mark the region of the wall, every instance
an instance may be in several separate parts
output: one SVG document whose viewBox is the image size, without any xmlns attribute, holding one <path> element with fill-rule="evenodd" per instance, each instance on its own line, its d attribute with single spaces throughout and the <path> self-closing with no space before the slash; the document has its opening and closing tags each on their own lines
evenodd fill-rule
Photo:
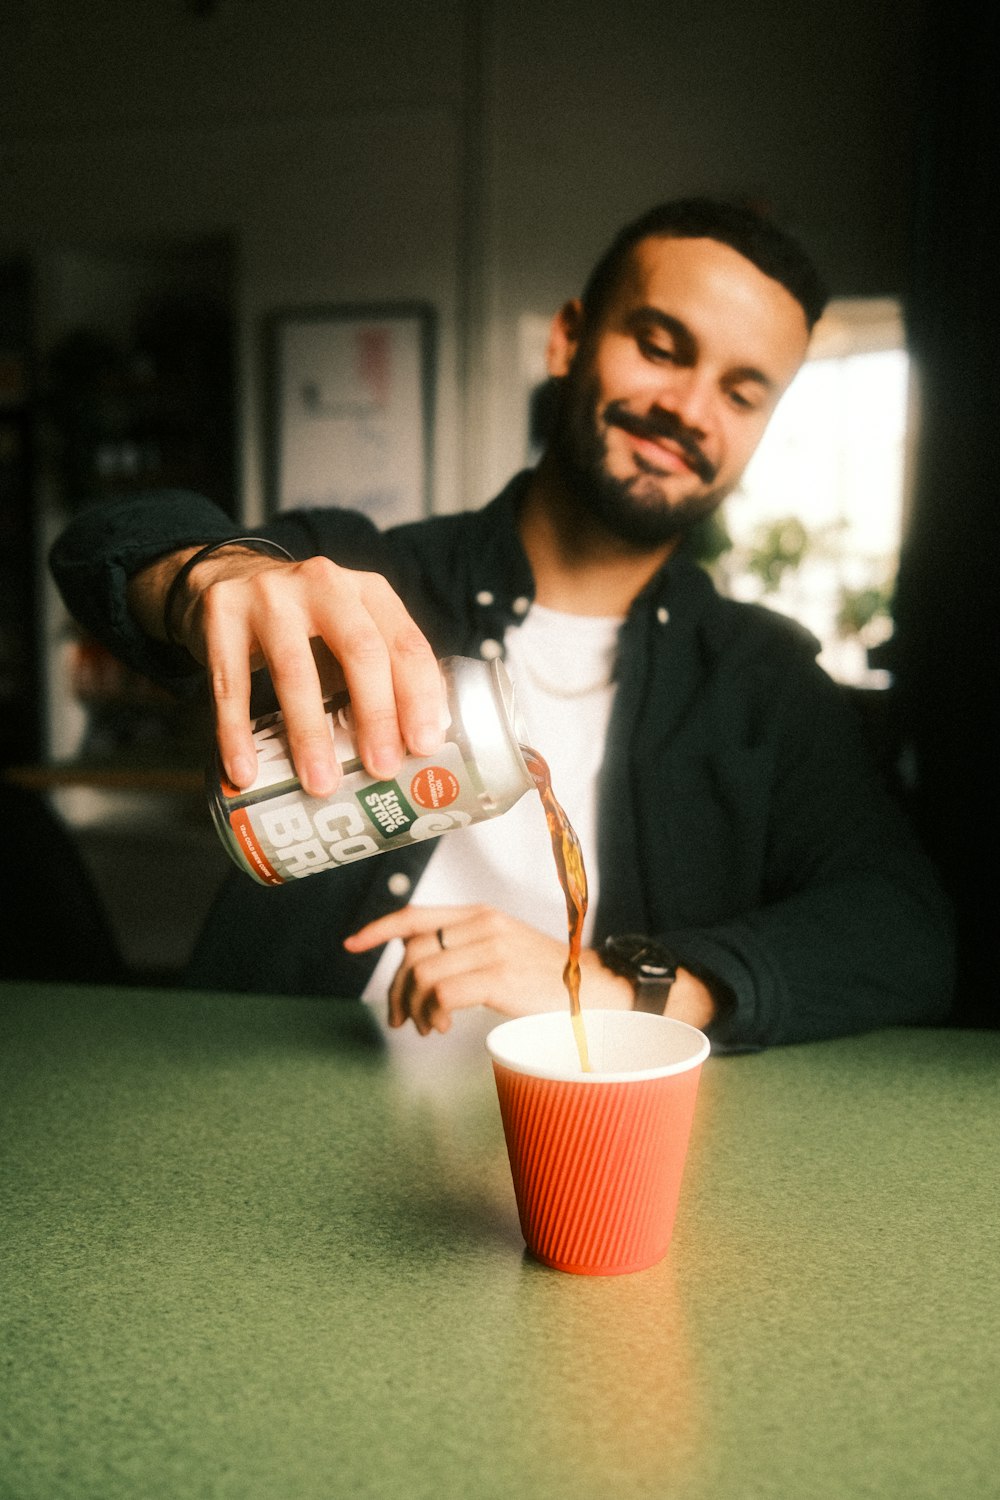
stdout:
<svg viewBox="0 0 1000 1500">
<path fill-rule="evenodd" d="M 455 341 L 458 311 L 464 35 L 459 4 L 436 4 L 419 17 L 402 4 L 223 3 L 201 19 L 183 4 L 133 0 L 94 7 L 81 28 L 79 8 L 63 0 L 39 0 L 0 32 L 0 243 L 44 255 L 67 246 L 90 249 L 156 240 L 229 236 L 237 247 L 244 505 L 250 519 L 261 512 L 261 325 L 264 312 L 285 304 L 420 297 L 434 302 L 441 318 L 442 347 L 437 487 L 442 504 L 455 503 Z"/>
<path fill-rule="evenodd" d="M 836 7 L 803 6 L 802 0 L 619 0 L 427 0 L 58 0 L 4 0 L 0 8 L 0 254 L 27 254 L 39 270 L 38 334 L 42 348 L 86 310 L 112 332 L 130 296 L 125 264 L 186 244 L 231 246 L 238 341 L 240 506 L 249 523 L 263 514 L 262 328 L 265 314 L 281 306 L 410 298 L 434 304 L 439 320 L 434 506 L 441 511 L 483 502 L 526 456 L 525 392 L 538 374 L 546 323 L 621 222 L 659 198 L 686 191 L 729 191 L 766 200 L 810 243 L 838 295 L 897 294 L 906 266 L 918 0 L 844 0 Z M 73 814 L 128 958 L 141 969 L 181 963 L 226 860 L 206 824 L 147 809 L 138 847 L 136 813 L 115 799 L 114 813 Z M 50 700 L 71 709 L 57 682 L 59 621 L 49 584 Z M 136 912 L 134 877 L 138 849 L 151 899 Z M 66 723 L 55 753 L 69 755 L 78 726 Z M 49 538 L 62 519 L 50 502 L 40 535 Z"/>
<path fill-rule="evenodd" d="M 283 303 L 414 297 L 434 302 L 440 317 L 436 508 L 482 502 L 524 458 L 523 394 L 538 357 L 538 332 L 563 296 L 571 294 L 619 221 L 661 196 L 706 189 L 749 194 L 768 201 L 813 247 L 839 295 L 898 292 L 905 263 L 919 5 L 913 0 L 848 0 L 836 7 L 805 7 L 797 0 L 630 0 L 612 9 L 593 0 L 440 0 L 421 7 L 399 0 L 109 0 L 84 9 L 68 0 L 7 0 L 0 18 L 0 246 L 35 252 L 165 238 L 230 235 L 237 247 L 242 423 L 241 460 L 245 514 L 254 520 L 262 505 L 260 326 L 264 312 Z"/>
<path fill-rule="evenodd" d="M 549 312 L 582 284 L 586 271 L 622 222 L 662 198 L 705 191 L 748 196 L 769 206 L 810 246 L 836 296 L 892 295 L 901 291 L 906 259 L 921 7 L 917 0 L 845 0 L 837 5 L 803 5 L 800 0 L 631 0 L 615 8 L 579 0 L 508 0 L 493 7 L 486 62 L 487 347 L 490 391 L 486 448 L 493 466 L 486 488 L 500 481 L 515 460 L 520 431 L 512 431 L 507 401 L 516 380 L 517 318 Z"/>
</svg>

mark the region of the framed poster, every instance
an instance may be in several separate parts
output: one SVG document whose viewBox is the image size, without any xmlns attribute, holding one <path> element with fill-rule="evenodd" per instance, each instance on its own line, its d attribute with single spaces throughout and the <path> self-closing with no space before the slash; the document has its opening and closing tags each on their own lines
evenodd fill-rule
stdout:
<svg viewBox="0 0 1000 1500">
<path fill-rule="evenodd" d="M 434 311 L 425 304 L 384 304 L 281 311 L 270 319 L 268 332 L 271 457 L 268 498 L 271 511 L 334 505 L 362 510 L 382 528 L 429 514 L 433 423 Z"/>
</svg>

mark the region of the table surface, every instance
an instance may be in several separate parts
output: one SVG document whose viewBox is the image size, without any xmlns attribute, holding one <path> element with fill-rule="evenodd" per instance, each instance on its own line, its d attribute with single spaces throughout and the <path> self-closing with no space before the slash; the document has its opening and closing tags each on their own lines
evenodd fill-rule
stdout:
<svg viewBox="0 0 1000 1500">
<path fill-rule="evenodd" d="M 187 1500 L 191 1497 L 408 1500 L 630 1500 L 814 1500 L 973 1500 L 1000 1495 L 997 1141 L 1000 1034 L 908 1029 L 742 1057 L 711 1057 L 705 1066 L 674 1241 L 661 1265 L 629 1277 L 581 1278 L 545 1269 L 526 1256 L 519 1231 L 492 1077 L 475 1025 L 456 1037 L 386 1039 L 372 1013 L 356 1003 L 11 985 L 0 987 L 0 1489 L 3 1500 Z"/>
</svg>

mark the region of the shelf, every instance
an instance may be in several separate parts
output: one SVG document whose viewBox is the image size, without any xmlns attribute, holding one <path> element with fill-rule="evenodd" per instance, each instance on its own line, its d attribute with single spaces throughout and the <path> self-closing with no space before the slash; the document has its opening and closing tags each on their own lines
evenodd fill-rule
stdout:
<svg viewBox="0 0 1000 1500">
<path fill-rule="evenodd" d="M 46 791 L 63 787 L 84 787 L 98 790 L 189 794 L 204 792 L 205 773 L 203 768 L 189 767 L 122 766 L 64 762 L 50 765 L 25 765 L 6 767 L 2 773 L 3 777 L 15 784 L 32 789 Z"/>
</svg>

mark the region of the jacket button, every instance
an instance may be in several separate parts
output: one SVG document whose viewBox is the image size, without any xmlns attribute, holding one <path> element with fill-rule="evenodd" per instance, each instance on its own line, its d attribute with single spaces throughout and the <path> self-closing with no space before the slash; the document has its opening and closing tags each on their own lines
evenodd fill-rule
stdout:
<svg viewBox="0 0 1000 1500">
<path fill-rule="evenodd" d="M 511 609 L 514 614 L 521 616 L 526 614 L 530 606 L 530 600 L 524 596 L 519 596 L 512 601 Z"/>
<path fill-rule="evenodd" d="M 390 874 L 387 880 L 387 886 L 391 895 L 398 898 L 408 895 L 412 887 L 412 880 L 404 872 L 398 871 Z"/>
<path fill-rule="evenodd" d="M 670 618 L 668 609 L 661 605 L 656 612 L 656 618 L 661 625 L 667 624 Z"/>
<path fill-rule="evenodd" d="M 488 590 L 480 590 L 475 597 L 475 602 L 481 606 L 488 607 L 494 605 L 494 594 Z"/>
<path fill-rule="evenodd" d="M 487 638 L 480 644 L 480 655 L 486 660 L 493 660 L 501 656 L 503 650 L 502 646 L 497 640 Z"/>
</svg>

